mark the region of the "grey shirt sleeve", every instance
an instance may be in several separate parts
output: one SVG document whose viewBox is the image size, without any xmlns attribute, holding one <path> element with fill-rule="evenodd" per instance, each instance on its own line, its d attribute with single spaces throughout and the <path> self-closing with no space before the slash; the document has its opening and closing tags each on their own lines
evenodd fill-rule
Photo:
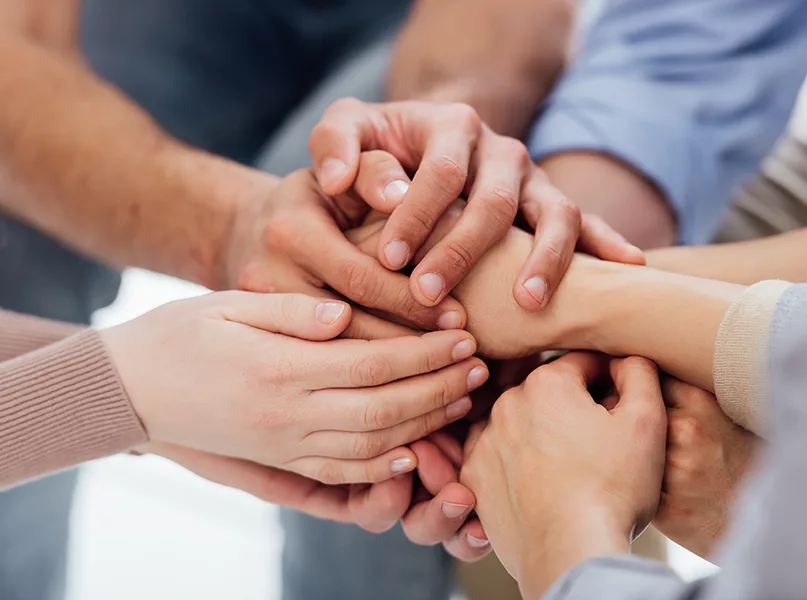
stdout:
<svg viewBox="0 0 807 600">
<path fill-rule="evenodd" d="M 807 285 L 796 285 L 787 289 L 779 299 L 770 328 L 770 380 L 772 404 L 771 442 L 740 497 L 735 511 L 734 526 L 720 553 L 723 569 L 719 574 L 699 582 L 684 583 L 663 566 L 629 556 L 600 557 L 586 562 L 567 573 L 543 597 L 548 600 L 792 600 L 807 598 L 807 569 L 803 566 L 807 555 L 807 379 Z"/>
</svg>

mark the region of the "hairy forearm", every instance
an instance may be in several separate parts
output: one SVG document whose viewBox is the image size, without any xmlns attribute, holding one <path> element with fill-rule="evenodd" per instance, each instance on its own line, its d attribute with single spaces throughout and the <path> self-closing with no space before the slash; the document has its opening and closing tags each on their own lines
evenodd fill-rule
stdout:
<svg viewBox="0 0 807 600">
<path fill-rule="evenodd" d="M 138 266 L 172 274 L 216 288 L 220 282 L 219 262 L 236 204 L 258 197 L 273 179 L 237 165 L 188 148 L 169 138 L 144 112 L 118 92 L 95 77 L 83 64 L 27 37 L 11 32 L 0 35 L 0 208 L 83 253 L 111 264 Z"/>
<path fill-rule="evenodd" d="M 635 245 L 645 249 L 673 245 L 676 239 L 676 223 L 674 215 L 663 196 L 655 186 L 630 167 L 615 159 L 603 154 L 579 151 L 559 153 L 542 160 L 539 164 L 545 171 L 554 185 L 561 190 L 586 213 L 598 215 Z"/>
<path fill-rule="evenodd" d="M 657 250 L 647 253 L 648 265 L 662 270 L 696 276 L 722 280 L 744 285 L 751 285 L 763 280 L 778 279 L 795 282 L 807 282 L 807 263 L 804 259 L 804 253 L 807 248 L 807 228 L 775 236 L 746 242 L 697 247 L 682 247 Z"/>
</svg>

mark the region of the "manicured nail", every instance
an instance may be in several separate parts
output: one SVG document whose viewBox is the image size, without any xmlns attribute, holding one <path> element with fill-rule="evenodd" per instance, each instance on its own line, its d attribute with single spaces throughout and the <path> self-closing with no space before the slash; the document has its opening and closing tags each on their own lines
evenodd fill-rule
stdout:
<svg viewBox="0 0 807 600">
<path fill-rule="evenodd" d="M 486 539 L 480 539 L 475 537 L 471 535 L 467 535 L 467 540 L 469 545 L 473 548 L 484 548 L 490 545 L 490 541 Z"/>
<path fill-rule="evenodd" d="M 465 516 L 471 511 L 471 506 L 447 502 L 442 502 L 442 511 L 445 516 L 451 519 L 457 519 Z"/>
<path fill-rule="evenodd" d="M 539 277 L 534 277 L 524 282 L 523 286 L 527 291 L 539 304 L 543 305 L 547 292 L 547 286 L 544 280 Z"/>
<path fill-rule="evenodd" d="M 427 273 L 419 277 L 418 283 L 421 293 L 430 300 L 435 301 L 439 298 L 443 291 L 444 287 L 444 283 L 442 277 L 435 273 Z"/>
<path fill-rule="evenodd" d="M 317 306 L 316 313 L 317 320 L 321 323 L 327 325 L 332 324 L 339 319 L 344 312 L 346 307 L 345 303 L 339 302 L 322 302 Z"/>
<path fill-rule="evenodd" d="M 320 168 L 319 175 L 320 183 L 323 185 L 335 184 L 344 174 L 347 170 L 347 165 L 339 159 L 327 159 Z"/>
<path fill-rule="evenodd" d="M 472 400 L 467 396 L 451 404 L 446 407 L 446 416 L 451 421 L 457 420 L 463 417 L 469 413 L 472 407 Z"/>
<path fill-rule="evenodd" d="M 473 340 L 467 339 L 456 344 L 452 350 L 451 356 L 453 361 L 457 362 L 472 357 L 476 350 L 476 345 Z"/>
<path fill-rule="evenodd" d="M 468 391 L 472 391 L 478 388 L 486 382 L 489 376 L 489 372 L 487 368 L 479 366 L 471 370 L 467 378 Z"/>
<path fill-rule="evenodd" d="M 397 474 L 404 473 L 414 470 L 414 465 L 413 461 L 409 458 L 399 458 L 392 461 L 390 466 L 392 472 Z"/>
<path fill-rule="evenodd" d="M 405 242 L 398 240 L 387 243 L 384 249 L 384 255 L 389 265 L 396 270 L 402 268 L 409 262 L 410 256 L 410 248 Z"/>
<path fill-rule="evenodd" d="M 457 311 L 449 311 L 440 316 L 437 321 L 437 327 L 441 330 L 447 330 L 460 329 L 462 326 L 462 317 Z"/>
<path fill-rule="evenodd" d="M 402 180 L 397 180 L 389 183 L 384 189 L 382 195 L 386 202 L 398 204 L 402 201 L 409 188 L 409 184 Z"/>
</svg>

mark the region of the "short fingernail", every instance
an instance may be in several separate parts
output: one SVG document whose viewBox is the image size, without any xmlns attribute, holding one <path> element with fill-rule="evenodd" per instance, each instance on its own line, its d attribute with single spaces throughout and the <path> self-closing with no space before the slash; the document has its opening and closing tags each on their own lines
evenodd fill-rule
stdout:
<svg viewBox="0 0 807 600">
<path fill-rule="evenodd" d="M 490 540 L 477 538 L 471 535 L 467 535 L 467 540 L 470 547 L 477 548 L 484 548 L 490 545 Z"/>
<path fill-rule="evenodd" d="M 384 200 L 389 203 L 400 203 L 403 199 L 409 188 L 409 184 L 402 180 L 395 180 L 386 185 L 382 193 Z"/>
<path fill-rule="evenodd" d="M 409 472 L 414 469 L 414 463 L 411 458 L 399 458 L 391 461 L 391 472 L 398 474 Z"/>
<path fill-rule="evenodd" d="M 467 396 L 451 404 L 446 407 L 446 415 L 449 420 L 452 421 L 458 420 L 468 414 L 471 410 L 472 404 L 471 398 Z"/>
<path fill-rule="evenodd" d="M 442 504 L 442 511 L 445 516 L 451 519 L 457 519 L 465 516 L 471 511 L 471 506 L 462 504 L 452 503 L 444 501 Z"/>
<path fill-rule="evenodd" d="M 384 254 L 387 261 L 390 266 L 395 269 L 399 269 L 405 266 L 409 262 L 410 254 L 410 248 L 405 242 L 398 240 L 387 243 L 384 249 Z"/>
<path fill-rule="evenodd" d="M 478 388 L 486 382 L 489 376 L 489 371 L 485 367 L 479 366 L 471 370 L 467 378 L 468 391 L 472 391 Z"/>
<path fill-rule="evenodd" d="M 449 311 L 440 316 L 437 321 L 437 327 L 441 330 L 447 330 L 460 329 L 462 326 L 462 318 L 459 312 L 453 311 Z"/>
<path fill-rule="evenodd" d="M 419 277 L 418 283 L 421 293 L 430 300 L 434 301 L 438 299 L 444 290 L 444 283 L 442 277 L 435 273 L 427 273 Z"/>
<path fill-rule="evenodd" d="M 543 304 L 545 300 L 547 292 L 547 286 L 545 281 L 539 277 L 533 277 L 524 282 L 523 286 L 527 291 L 539 304 Z"/>
<path fill-rule="evenodd" d="M 317 320 L 321 323 L 327 325 L 332 324 L 339 319 L 344 312 L 346 307 L 345 303 L 339 302 L 322 302 L 317 306 L 316 313 Z"/>
<path fill-rule="evenodd" d="M 452 350 L 452 360 L 456 362 L 469 358 L 476 352 L 476 344 L 470 338 L 457 343 Z"/>
<path fill-rule="evenodd" d="M 336 159 L 329 159 L 324 162 L 319 171 L 320 183 L 324 185 L 336 182 L 343 176 L 347 169 L 347 165 L 343 161 Z"/>
</svg>

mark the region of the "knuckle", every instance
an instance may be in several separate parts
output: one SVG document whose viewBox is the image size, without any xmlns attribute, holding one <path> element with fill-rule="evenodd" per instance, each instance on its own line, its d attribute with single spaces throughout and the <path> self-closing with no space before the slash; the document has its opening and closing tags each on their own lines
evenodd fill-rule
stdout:
<svg viewBox="0 0 807 600">
<path fill-rule="evenodd" d="M 502 187 L 495 187 L 487 192 L 487 196 L 485 204 L 487 214 L 489 218 L 493 220 L 496 225 L 503 227 L 510 227 L 518 214 L 519 198 L 515 190 Z"/>
<path fill-rule="evenodd" d="M 392 375 L 392 367 L 387 357 L 378 355 L 363 357 L 357 360 L 352 364 L 350 377 L 353 387 L 369 387 L 377 385 L 390 380 Z"/>
<path fill-rule="evenodd" d="M 441 191 L 447 196 L 454 198 L 460 197 L 464 188 L 467 178 L 467 170 L 453 158 L 446 156 L 436 158 L 432 166 L 434 177 Z"/>
<path fill-rule="evenodd" d="M 290 324 L 295 322 L 299 313 L 300 300 L 299 296 L 290 294 L 283 294 L 280 298 L 279 307 L 280 317 L 284 323 Z"/>
<path fill-rule="evenodd" d="M 564 219 L 578 229 L 581 227 L 582 221 L 582 213 L 579 207 L 565 196 L 561 196 L 557 203 L 557 209 Z"/>
<path fill-rule="evenodd" d="M 456 272 L 466 273 L 470 270 L 474 263 L 474 256 L 469 247 L 468 241 L 450 241 L 445 244 L 444 253 L 448 262 Z"/>
<path fill-rule="evenodd" d="M 339 278 L 342 282 L 347 295 L 353 300 L 359 304 L 370 307 L 375 305 L 378 300 L 379 290 L 379 286 L 368 265 L 351 262 L 346 264 L 342 269 Z"/>
<path fill-rule="evenodd" d="M 554 384 L 558 378 L 556 371 L 556 369 L 550 368 L 554 365 L 549 365 L 540 367 L 532 372 L 526 379 L 524 383 L 525 387 L 529 390 L 536 390 Z"/>
<path fill-rule="evenodd" d="M 344 475 L 336 462 L 329 460 L 324 460 L 314 469 L 313 478 L 327 485 L 338 485 L 343 483 L 344 479 Z"/>
<path fill-rule="evenodd" d="M 371 430 L 380 430 L 392 427 L 400 423 L 403 419 L 404 414 L 400 405 L 394 402 L 382 402 L 384 403 L 372 404 L 367 407 L 364 423 L 367 428 Z"/>
<path fill-rule="evenodd" d="M 668 425 L 668 430 L 671 441 L 683 447 L 688 447 L 698 444 L 703 436 L 702 427 L 695 419 L 685 416 L 672 419 Z"/>
<path fill-rule="evenodd" d="M 385 441 L 382 436 L 374 432 L 357 434 L 355 437 L 353 445 L 353 457 L 365 460 L 375 458 L 384 452 Z"/>
<path fill-rule="evenodd" d="M 350 112 L 363 108 L 365 103 L 354 97 L 343 97 L 332 103 L 326 111 L 328 115 L 335 113 Z"/>
<path fill-rule="evenodd" d="M 454 103 L 446 107 L 454 119 L 470 132 L 478 132 L 482 126 L 482 120 L 477 111 L 471 106 L 465 103 Z"/>
</svg>

